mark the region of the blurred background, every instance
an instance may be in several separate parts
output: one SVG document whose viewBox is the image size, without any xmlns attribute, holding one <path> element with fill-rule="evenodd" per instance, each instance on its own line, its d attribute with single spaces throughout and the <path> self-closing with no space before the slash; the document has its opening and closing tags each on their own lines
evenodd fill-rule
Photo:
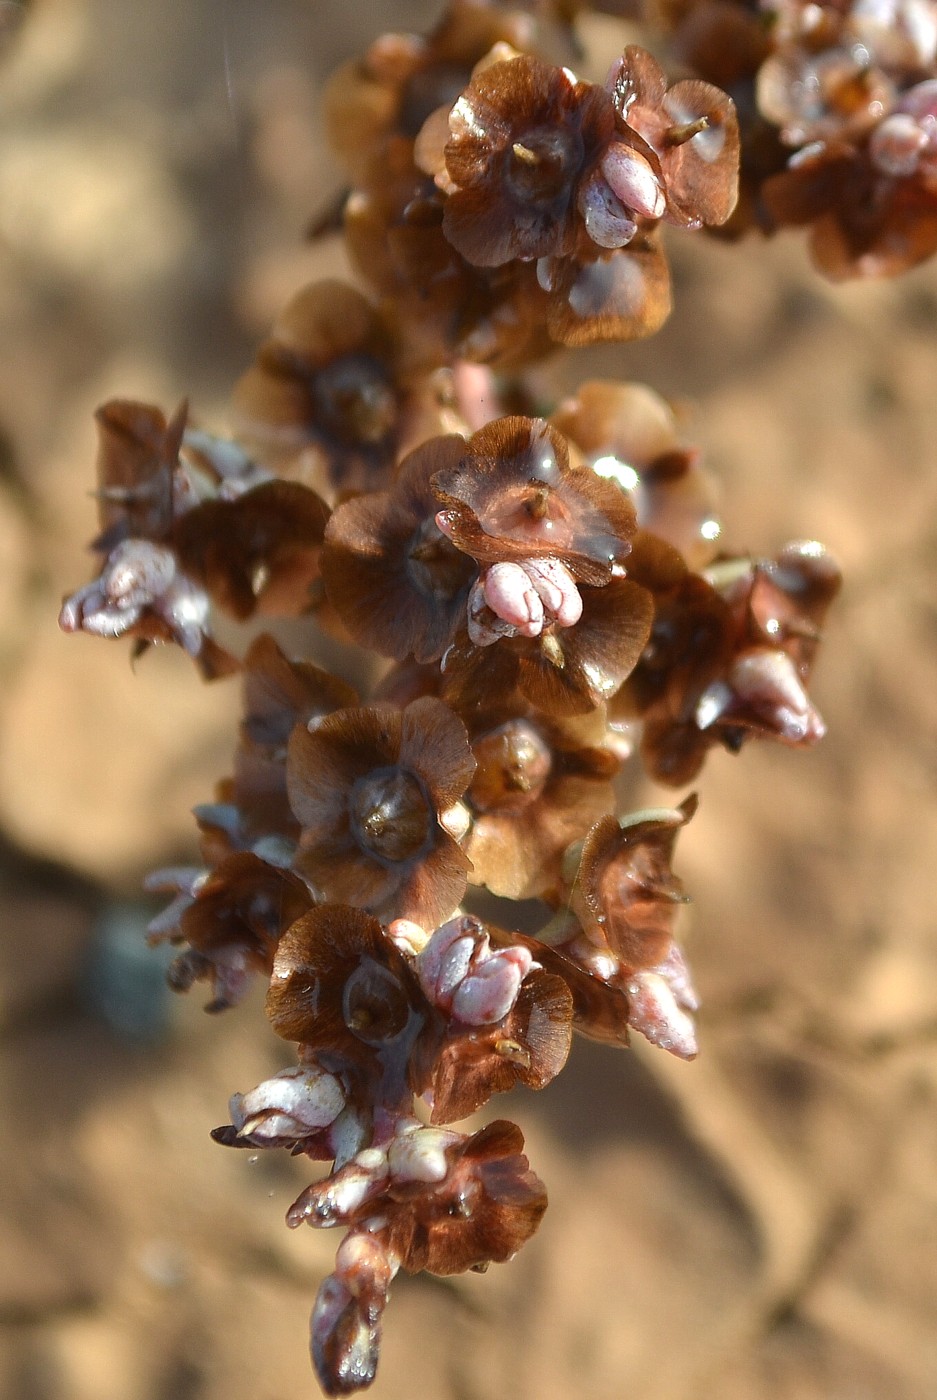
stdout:
<svg viewBox="0 0 937 1400">
<path fill-rule="evenodd" d="M 172 406 L 187 393 L 200 423 L 224 429 L 229 388 L 284 299 L 311 276 L 343 269 L 339 247 L 303 243 L 303 229 L 341 187 L 321 141 L 322 78 L 384 28 L 428 27 L 438 4 L 304 0 L 33 0 L 16 33 L 17 3 L 0 3 L 0 635 L 0 1029 L 4 1039 L 0 1176 L 0 1388 L 2 1400 L 282 1400 L 318 1394 L 306 1353 L 307 1315 L 338 1236 L 284 1228 L 283 1211 L 309 1178 L 286 1155 L 225 1152 L 207 1134 L 227 1117 L 227 1099 L 288 1062 L 287 1049 L 264 1026 L 260 997 L 217 1020 L 163 990 L 161 955 L 144 950 L 140 877 L 153 866 L 196 857 L 191 808 L 228 769 L 238 704 L 234 686 L 204 687 L 181 652 L 151 653 L 132 671 L 126 647 L 57 633 L 59 599 L 91 574 L 93 407 L 118 394 Z M 752 745 L 737 759 L 714 753 L 700 782 L 701 809 L 678 849 L 678 868 L 694 898 L 687 942 L 703 1000 L 700 1060 L 689 1066 L 638 1047 L 626 1056 L 581 1043 L 551 1090 L 489 1105 L 520 1122 L 552 1203 L 539 1234 L 515 1261 L 480 1277 L 396 1282 L 374 1400 L 423 1395 L 445 1400 L 922 1400 L 937 1394 L 937 946 L 935 931 L 937 615 L 937 267 L 926 267 L 894 284 L 830 288 L 813 275 L 798 237 L 735 246 L 673 236 L 676 313 L 648 344 L 566 355 L 551 372 L 559 388 L 599 373 L 643 380 L 672 399 L 723 483 L 727 542 L 767 553 L 793 537 L 820 537 L 840 558 L 846 577 L 813 685 L 830 737 L 809 755 Z"/>
</svg>

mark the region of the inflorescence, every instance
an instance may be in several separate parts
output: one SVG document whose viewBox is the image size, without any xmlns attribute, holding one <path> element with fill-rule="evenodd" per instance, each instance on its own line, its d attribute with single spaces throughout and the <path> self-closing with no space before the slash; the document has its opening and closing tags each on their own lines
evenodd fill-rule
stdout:
<svg viewBox="0 0 937 1400">
<path fill-rule="evenodd" d="M 635 1033 L 684 1060 L 696 1056 L 696 996 L 675 923 L 686 896 L 671 866 L 676 840 L 698 805 L 694 793 L 668 807 L 621 813 L 619 776 L 631 756 L 654 781 L 677 789 L 694 782 L 713 746 L 736 753 L 756 736 L 809 747 L 825 730 L 806 688 L 839 571 L 821 544 L 800 540 L 762 557 L 725 547 L 709 475 L 661 397 L 639 384 L 592 380 L 550 412 L 532 397 L 522 371 L 557 347 L 638 338 L 655 332 L 670 312 L 670 280 L 661 230 L 809 224 L 815 259 L 833 277 L 900 271 L 937 247 L 937 6 L 930 1 L 661 0 L 643 20 L 668 35 L 674 80 L 643 47 L 625 46 L 602 85 L 574 74 L 576 3 L 507 8 L 487 0 L 453 0 L 430 36 L 386 35 L 336 77 L 327 94 L 328 126 L 350 182 L 339 218 L 351 259 L 370 291 L 329 280 L 303 289 L 287 306 L 233 391 L 233 436 L 213 436 L 178 411 L 115 400 L 98 410 L 99 574 L 63 603 L 63 629 L 183 647 L 207 679 L 240 674 L 244 709 L 231 775 L 197 812 L 202 864 L 156 871 L 149 886 L 173 896 L 150 933 L 178 949 L 168 976 L 178 991 L 204 982 L 211 1012 L 235 1006 L 254 977 L 267 983 L 266 1015 L 296 1061 L 248 1092 L 235 1094 L 215 1139 L 229 1147 L 279 1149 L 332 1165 L 289 1208 L 289 1226 L 341 1227 L 345 1235 L 312 1311 L 312 1360 L 325 1391 L 348 1394 L 374 1379 L 388 1288 L 399 1269 L 449 1274 L 509 1259 L 537 1228 L 547 1201 L 516 1126 L 500 1119 L 470 1134 L 453 1127 L 504 1090 L 545 1087 L 564 1067 L 573 1032 L 620 1047 Z M 274 615 L 309 619 L 309 652 L 322 630 L 383 660 L 367 695 L 260 631 L 240 660 L 214 634 L 217 610 L 242 621 Z"/>
</svg>

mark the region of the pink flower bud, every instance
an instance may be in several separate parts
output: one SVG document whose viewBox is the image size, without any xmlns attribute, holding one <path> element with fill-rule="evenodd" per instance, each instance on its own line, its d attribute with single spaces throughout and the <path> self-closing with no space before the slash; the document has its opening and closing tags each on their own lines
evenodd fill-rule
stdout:
<svg viewBox="0 0 937 1400">
<path fill-rule="evenodd" d="M 626 208 L 639 216 L 651 219 L 661 219 L 666 207 L 666 199 L 658 178 L 646 158 L 631 147 L 617 141 L 610 146 L 601 163 L 601 171 L 612 190 Z"/>
<path fill-rule="evenodd" d="M 523 980 L 536 965 L 528 949 L 522 946 L 491 950 L 487 932 L 473 918 L 461 917 L 450 921 L 438 929 L 417 961 L 417 972 L 424 992 L 433 1003 L 467 1025 L 493 1025 L 504 1019 L 513 1008 Z"/>
<path fill-rule="evenodd" d="M 469 636 L 476 645 L 488 645 L 504 636 L 538 637 L 548 621 L 562 627 L 573 626 L 582 615 L 582 600 L 574 579 L 564 564 L 551 556 L 515 562 L 499 562 L 491 565 L 475 586 L 469 600 Z M 483 608 L 491 613 L 491 621 L 486 617 Z"/>
<path fill-rule="evenodd" d="M 565 565 L 555 558 L 529 559 L 522 566 L 540 597 L 545 611 L 559 627 L 573 626 L 580 620 L 582 613 L 582 599 L 575 582 Z"/>
<path fill-rule="evenodd" d="M 726 679 L 713 682 L 701 695 L 696 705 L 695 722 L 702 731 L 719 721 L 732 723 L 734 718 L 746 712 L 757 717 L 782 742 L 799 745 L 814 743 L 825 735 L 825 724 L 810 700 L 794 663 L 786 652 L 765 647 L 749 649 L 735 660 Z"/>
<path fill-rule="evenodd" d="M 742 654 L 731 668 L 728 683 L 740 701 L 749 706 L 765 718 L 781 739 L 791 743 L 814 742 L 825 734 L 825 725 L 810 701 L 793 661 L 785 652 L 759 647 Z"/>
<path fill-rule="evenodd" d="M 505 1018 L 513 1008 L 523 981 L 533 964 L 532 956 L 526 948 L 517 947 L 505 949 L 491 955 L 487 960 L 480 962 L 473 974 L 465 978 L 456 990 L 452 1000 L 452 1012 L 457 1019 L 469 1025 L 494 1025 Z"/>
<path fill-rule="evenodd" d="M 637 232 L 637 224 L 620 200 L 600 173 L 596 171 L 579 190 L 577 205 L 589 237 L 599 248 L 616 249 L 626 246 Z"/>
<path fill-rule="evenodd" d="M 628 1018 L 629 1025 L 647 1038 L 650 1042 L 682 1059 L 694 1059 L 698 1052 L 694 1023 L 691 1016 L 679 1006 L 673 990 L 659 970 L 637 972 L 625 985 L 631 1003 Z"/>
<path fill-rule="evenodd" d="M 898 112 L 910 114 L 926 131 L 933 132 L 937 119 L 937 79 L 931 78 L 915 85 L 902 94 L 896 106 Z"/>
<path fill-rule="evenodd" d="M 517 563 L 503 562 L 492 565 L 484 576 L 483 587 L 485 602 L 495 615 L 511 625 L 521 635 L 533 638 L 541 634 L 544 623 L 544 606 L 538 592 L 524 568 Z"/>
<path fill-rule="evenodd" d="M 477 927 L 473 919 L 459 917 L 448 921 L 436 930 L 416 960 L 416 967 L 421 986 L 427 996 L 434 1004 L 448 1006 L 455 988 L 468 971 L 476 945 L 474 931 Z"/>
</svg>

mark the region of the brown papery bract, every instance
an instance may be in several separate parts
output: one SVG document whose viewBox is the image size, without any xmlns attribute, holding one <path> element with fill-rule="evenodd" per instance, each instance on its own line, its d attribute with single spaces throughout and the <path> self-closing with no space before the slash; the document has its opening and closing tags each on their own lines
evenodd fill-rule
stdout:
<svg viewBox="0 0 937 1400">
<path fill-rule="evenodd" d="M 434 491 L 442 507 L 440 523 L 454 543 L 480 563 L 548 557 L 560 560 L 576 580 L 597 586 L 609 582 L 614 567 L 625 563 L 636 521 L 631 503 L 617 487 L 588 470 L 570 469 L 567 447 L 559 433 L 546 422 L 516 417 L 494 421 L 471 437 L 457 466 L 440 472 L 433 479 Z"/>
<path fill-rule="evenodd" d="M 495 1026 L 465 1027 L 461 1031 L 448 1028 L 420 1047 L 425 1057 L 423 1073 L 414 1086 L 430 1093 L 432 1107 L 431 1122 L 443 1124 L 464 1119 L 483 1107 L 495 1093 L 507 1092 L 520 1084 L 537 1091 L 549 1084 L 563 1068 L 569 1052 L 572 1032 L 572 1004 L 570 990 L 562 977 L 541 970 L 528 977 L 509 1016 Z"/>
<path fill-rule="evenodd" d="M 340 710 L 322 720 L 313 732 L 297 727 L 289 744 L 287 775 L 290 802 L 303 830 L 295 867 L 331 900 L 352 904 L 378 915 L 405 918 L 431 928 L 455 908 L 464 892 L 470 861 L 438 819 L 463 794 L 475 768 L 463 723 L 441 701 L 428 697 L 414 702 L 401 712 L 385 706 Z"/>
<path fill-rule="evenodd" d="M 649 771 L 660 781 L 677 786 L 695 778 L 709 749 L 717 743 L 736 753 L 751 736 L 769 737 L 798 748 L 810 745 L 822 738 L 826 728 L 806 692 L 825 614 L 840 585 L 839 568 L 817 542 L 793 542 L 773 560 L 720 559 L 701 575 L 688 575 L 659 594 L 649 646 L 613 706 L 616 713 L 643 717 L 642 755 Z"/>
<path fill-rule="evenodd" d="M 325 119 L 331 145 L 359 179 L 373 160 L 386 154 L 387 145 L 397 138 L 413 143 L 425 121 L 440 107 L 450 107 L 470 79 L 473 68 L 498 43 L 529 50 L 537 32 L 529 15 L 501 10 L 476 0 L 453 0 L 430 35 L 388 34 L 375 41 L 362 57 L 346 63 L 332 76 L 325 94 Z"/>
<path fill-rule="evenodd" d="M 717 551 L 721 527 L 716 508 L 716 487 L 711 475 L 703 468 L 698 450 L 683 443 L 672 408 L 658 395 L 644 385 L 607 380 L 585 382 L 573 397 L 563 400 L 550 419 L 585 463 L 624 491 L 636 509 L 637 525 L 678 549 L 692 569 L 709 563 Z M 636 560 L 628 561 L 632 577 Z"/>
<path fill-rule="evenodd" d="M 397 377 L 393 337 L 377 309 L 357 290 L 336 280 L 311 284 L 296 295 L 277 319 L 270 337 L 261 345 L 254 365 L 240 378 L 234 392 L 235 421 L 241 437 L 264 459 L 278 470 L 334 499 L 352 491 L 379 488 L 388 483 L 394 463 L 403 391 Z"/>
<path fill-rule="evenodd" d="M 655 967 L 667 958 L 673 938 L 673 924 L 678 906 L 687 901 L 683 887 L 670 868 L 678 830 L 693 816 L 698 802 L 694 796 L 686 800 L 678 810 L 640 813 L 620 821 L 608 816 L 594 826 L 585 839 L 571 906 L 581 919 L 585 933 L 600 947 L 609 947 L 628 971 Z"/>
<path fill-rule="evenodd" d="M 377 920 L 360 910 L 326 903 L 297 921 L 279 942 L 267 1002 L 268 1015 L 278 1035 L 299 1045 L 300 1060 L 344 1077 L 358 1111 L 367 1118 L 377 1107 L 388 1113 L 402 1110 L 408 1091 L 427 1096 L 435 1125 L 467 1117 L 496 1094 L 520 1084 L 540 1090 L 558 1074 L 569 1053 L 571 1030 L 571 997 L 563 979 L 535 967 L 525 978 L 503 1016 L 479 1026 L 447 1015 L 428 998 L 418 982 L 412 959 L 403 954 Z M 458 957 L 451 975 L 459 983 Z"/>
<path fill-rule="evenodd" d="M 438 659 L 450 644 L 464 615 L 469 589 L 477 571 L 443 534 L 434 520 L 439 503 L 431 485 L 435 475 L 461 460 L 465 450 L 464 438 L 449 436 L 433 439 L 409 455 L 400 466 L 391 489 L 358 497 L 337 508 L 329 524 L 322 562 L 323 577 L 330 601 L 356 640 L 400 661 L 412 655 L 419 663 Z"/>
<path fill-rule="evenodd" d="M 299 826 L 288 803 L 286 774 L 287 743 L 296 725 L 309 725 L 335 710 L 355 705 L 359 696 L 347 683 L 308 662 L 290 661 L 270 635 L 262 634 L 252 645 L 244 658 L 243 716 L 233 778 L 222 788 L 221 801 L 233 804 L 238 814 L 238 829 L 245 840 L 256 842 L 269 833 L 298 838 Z"/>
<path fill-rule="evenodd" d="M 473 865 L 470 883 L 486 885 L 494 894 L 511 898 L 531 898 L 558 887 L 562 857 L 568 845 L 582 837 L 597 818 L 613 810 L 614 794 L 611 782 L 620 762 L 606 745 L 606 722 L 603 708 L 580 720 L 551 721 L 519 696 L 465 714 L 477 766 L 465 799 L 474 817 L 465 847 Z"/>
<path fill-rule="evenodd" d="M 517 1126 L 499 1119 L 451 1150 L 451 1167 L 442 1185 L 410 1205 L 405 1194 L 398 1210 L 391 1213 L 391 1232 L 407 1272 L 426 1270 L 443 1276 L 511 1258 L 537 1228 L 546 1206 L 546 1192 L 522 1153 L 524 1139 Z M 411 1215 L 414 1225 L 398 1223 L 395 1216 Z"/>
<path fill-rule="evenodd" d="M 272 866 L 251 852 L 235 852 L 225 858 L 199 885 L 172 932 L 153 935 L 150 942 L 187 942 L 190 950 L 181 954 L 170 968 L 169 981 L 176 990 L 187 990 L 194 980 L 210 980 L 213 994 L 206 1009 L 219 1012 L 240 1000 L 251 974 L 270 975 L 277 943 L 284 930 L 311 907 L 312 898 L 303 881 L 289 871 Z"/>
<path fill-rule="evenodd" d="M 216 500 L 203 503 L 185 514 L 175 532 L 178 552 L 186 570 L 202 582 L 212 599 L 237 619 L 247 619 L 256 611 L 286 615 L 308 611 L 312 602 L 312 589 L 319 575 L 319 558 L 329 511 L 317 493 L 296 482 L 270 480 L 231 500 Z"/>
<path fill-rule="evenodd" d="M 631 1008 L 628 997 L 621 985 L 602 976 L 602 968 L 589 965 L 577 955 L 580 951 L 573 940 L 577 925 L 572 920 L 567 941 L 556 946 L 520 934 L 502 934 L 505 940 L 523 943 L 540 961 L 545 970 L 561 978 L 571 994 L 573 1027 L 580 1034 L 599 1043 L 620 1047 L 627 1046 L 630 1041 L 629 1018 Z M 493 938 L 499 937 L 493 930 Z"/>
<path fill-rule="evenodd" d="M 290 660 L 270 635 L 264 633 L 253 642 L 244 659 L 242 735 L 253 743 L 283 750 L 296 723 L 306 724 L 336 709 L 354 705 L 358 698 L 352 687 L 346 682 L 309 662 Z"/>
<path fill-rule="evenodd" d="M 291 926 L 278 945 L 267 1000 L 267 1013 L 276 1033 L 299 1044 L 304 1059 L 349 1078 L 360 1106 L 368 1113 L 377 1105 L 392 1110 L 406 1103 L 410 1055 L 429 1011 L 411 968 L 375 918 L 360 910 L 327 903 L 309 913 Z"/>
<path fill-rule="evenodd" d="M 105 552 L 126 538 L 134 537 L 160 541 L 168 539 L 175 514 L 173 485 L 188 412 L 186 403 L 181 404 L 170 421 L 155 406 L 123 400 L 113 400 L 101 406 L 95 413 L 99 443 L 97 461 L 98 495 L 101 531 L 95 546 Z"/>
<path fill-rule="evenodd" d="M 480 268 L 470 263 L 448 242 L 443 230 L 443 199 L 430 178 L 413 165 L 410 143 L 400 140 L 391 143 L 383 158 L 369 167 L 367 178 L 350 194 L 344 209 L 344 230 L 348 252 L 357 270 L 385 300 L 397 323 L 402 368 L 413 373 L 456 358 L 511 368 L 520 367 L 542 357 L 553 347 L 545 323 L 547 297 L 537 280 L 535 266 L 516 262 L 496 268 Z"/>
<path fill-rule="evenodd" d="M 567 71 L 526 55 L 481 68 L 454 106 L 449 117 L 450 138 L 444 149 L 446 187 L 451 190 L 446 201 L 444 223 L 446 238 L 473 264 L 493 267 L 517 258 L 526 260 L 572 253 L 583 229 L 576 199 L 579 184 L 596 163 L 615 131 L 615 112 L 605 89 L 573 81 Z"/>
<path fill-rule="evenodd" d="M 670 270 L 656 231 L 652 229 L 639 231 L 626 248 L 602 254 L 598 252 L 585 258 L 547 258 L 538 263 L 538 280 L 549 295 L 546 326 L 553 341 L 571 348 L 602 342 L 628 341 L 650 336 L 661 328 L 672 310 Z"/>
</svg>

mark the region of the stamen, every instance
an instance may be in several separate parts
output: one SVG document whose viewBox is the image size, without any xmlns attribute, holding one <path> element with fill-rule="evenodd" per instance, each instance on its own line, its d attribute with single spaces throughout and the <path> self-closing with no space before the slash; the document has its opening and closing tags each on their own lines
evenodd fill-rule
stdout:
<svg viewBox="0 0 937 1400">
<path fill-rule="evenodd" d="M 542 635 L 542 652 L 548 661 L 561 671 L 565 668 L 565 657 L 562 649 L 553 633 L 549 632 Z"/>
<path fill-rule="evenodd" d="M 547 487 L 540 487 L 526 500 L 526 510 L 531 518 L 538 521 L 544 519 L 547 514 L 550 493 Z"/>
<path fill-rule="evenodd" d="M 696 120 L 672 126 L 665 133 L 666 145 L 674 147 L 684 144 L 703 131 L 708 129 L 710 124 L 709 119 L 705 116 L 701 116 Z"/>
</svg>

